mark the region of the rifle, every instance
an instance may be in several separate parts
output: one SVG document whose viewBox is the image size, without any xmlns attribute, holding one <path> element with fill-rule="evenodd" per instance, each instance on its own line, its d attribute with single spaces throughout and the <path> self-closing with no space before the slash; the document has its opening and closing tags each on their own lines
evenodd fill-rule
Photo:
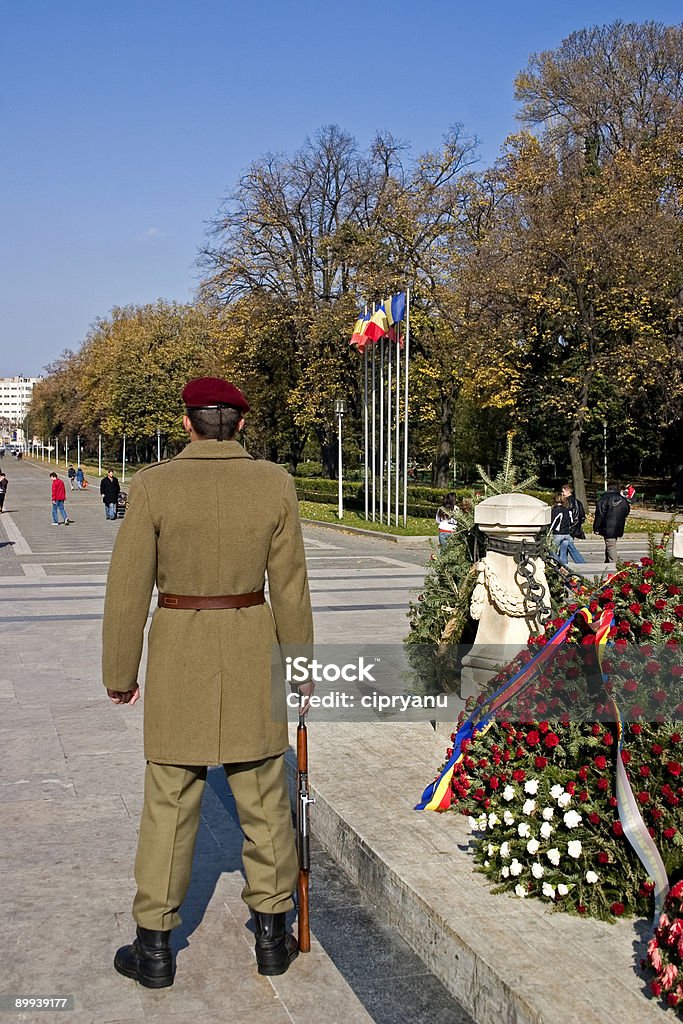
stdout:
<svg viewBox="0 0 683 1024">
<path fill-rule="evenodd" d="M 310 797 L 308 777 L 308 748 L 305 715 L 299 714 L 297 731 L 297 794 L 296 817 L 296 841 L 299 864 L 298 889 L 298 943 L 300 952 L 310 952 L 309 895 L 310 854 L 309 843 L 309 805 L 315 803 L 315 799 Z"/>
</svg>

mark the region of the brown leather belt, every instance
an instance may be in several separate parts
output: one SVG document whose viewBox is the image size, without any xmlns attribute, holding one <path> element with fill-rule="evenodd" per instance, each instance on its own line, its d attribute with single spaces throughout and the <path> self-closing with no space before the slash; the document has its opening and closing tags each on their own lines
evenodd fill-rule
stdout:
<svg viewBox="0 0 683 1024">
<path fill-rule="evenodd" d="M 265 600 L 264 589 L 255 592 L 233 595 L 205 596 L 193 596 L 159 593 L 158 598 L 158 606 L 162 608 L 191 610 L 205 610 L 249 607 L 264 604 Z"/>
</svg>

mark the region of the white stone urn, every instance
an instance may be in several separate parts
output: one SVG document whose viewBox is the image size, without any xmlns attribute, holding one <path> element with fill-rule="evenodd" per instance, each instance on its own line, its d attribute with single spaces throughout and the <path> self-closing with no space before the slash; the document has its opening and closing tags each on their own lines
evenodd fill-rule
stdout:
<svg viewBox="0 0 683 1024">
<path fill-rule="evenodd" d="M 529 598 L 514 554 L 522 551 L 523 541 L 531 549 L 547 531 L 552 513 L 549 505 L 531 496 L 519 492 L 492 496 L 479 503 L 474 510 L 475 523 L 491 544 L 478 564 L 479 575 L 472 601 L 471 613 L 479 622 L 474 646 L 463 660 L 460 692 L 463 698 L 478 694 L 486 683 L 525 646 L 530 635 L 541 631 L 537 607 Z M 530 559 L 535 579 L 543 590 L 539 595 L 544 605 L 551 607 L 543 559 L 533 554 Z M 499 541 L 505 552 L 494 549 Z"/>
</svg>

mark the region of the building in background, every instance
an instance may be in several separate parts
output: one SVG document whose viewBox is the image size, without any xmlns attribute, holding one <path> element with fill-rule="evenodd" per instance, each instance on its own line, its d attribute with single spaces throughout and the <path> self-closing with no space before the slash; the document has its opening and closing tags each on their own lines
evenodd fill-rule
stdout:
<svg viewBox="0 0 683 1024">
<path fill-rule="evenodd" d="M 43 379 L 42 377 L 31 377 L 15 376 L 13 377 L 0 377 L 0 443 L 5 446 L 16 445 L 24 447 L 26 442 L 24 431 L 24 421 L 31 401 L 33 388 L 36 383 Z"/>
</svg>

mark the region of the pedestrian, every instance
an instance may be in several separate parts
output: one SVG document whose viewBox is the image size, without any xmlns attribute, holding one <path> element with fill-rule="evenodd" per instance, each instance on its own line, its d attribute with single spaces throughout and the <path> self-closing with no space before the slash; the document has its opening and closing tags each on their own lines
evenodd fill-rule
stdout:
<svg viewBox="0 0 683 1024">
<path fill-rule="evenodd" d="M 149 988 L 172 985 L 175 969 L 169 941 L 190 881 L 192 858 L 208 764 L 223 764 L 235 800 L 244 837 L 242 854 L 246 882 L 242 895 L 254 918 L 258 972 L 266 976 L 284 973 L 298 953 L 296 940 L 286 932 L 285 913 L 292 908 L 298 872 L 284 762 L 288 742 L 283 685 L 274 689 L 271 678 L 272 643 L 294 645 L 299 652 L 312 644 L 312 618 L 302 535 L 294 480 L 277 465 L 252 459 L 235 438 L 250 407 L 241 391 L 228 381 L 209 377 L 189 381 L 182 393 L 189 444 L 174 459 L 139 470 L 130 485 L 128 510 L 116 539 L 108 577 L 103 626 L 103 679 L 113 704 L 135 704 L 140 695 L 137 678 L 151 595 L 155 582 L 160 592 L 149 635 L 145 685 L 144 754 L 147 761 L 144 799 L 135 867 L 137 892 L 132 905 L 137 937 L 115 954 L 115 970 Z M 314 683 L 298 686 L 305 712 Z M 263 587 L 267 575 L 270 607 L 265 602 Z"/>
<path fill-rule="evenodd" d="M 110 468 L 100 484 L 100 492 L 102 496 L 105 507 L 105 515 L 107 520 L 115 521 L 117 518 L 117 504 L 119 495 L 121 490 L 118 479 L 114 475 L 114 471 Z"/>
<path fill-rule="evenodd" d="M 68 477 L 70 490 L 73 491 L 74 487 L 74 483 L 76 475 L 76 471 L 72 463 L 71 465 L 70 463 L 67 474 Z"/>
<path fill-rule="evenodd" d="M 608 483 L 608 489 L 597 502 L 593 527 L 593 532 L 602 535 L 605 541 L 605 562 L 617 562 L 617 540 L 623 536 L 626 519 L 630 512 L 630 502 L 619 492 L 617 483 L 613 481 Z"/>
<path fill-rule="evenodd" d="M 586 516 L 585 508 L 580 499 L 576 498 L 573 492 L 573 485 L 568 482 L 563 484 L 561 489 L 562 497 L 566 500 L 570 515 L 570 536 L 575 539 L 585 539 L 585 533 L 583 527 Z"/>
<path fill-rule="evenodd" d="M 443 551 L 457 529 L 457 522 L 456 513 L 459 511 L 456 503 L 457 497 L 455 492 L 450 492 L 444 496 L 442 504 L 437 511 L 435 517 L 438 528 L 438 537 L 440 550 Z"/>
<path fill-rule="evenodd" d="M 636 493 L 636 489 L 629 480 L 623 486 L 620 491 L 621 495 L 627 499 L 631 503 L 632 503 Z"/>
<path fill-rule="evenodd" d="M 62 514 L 64 525 L 69 525 L 70 521 L 65 511 L 66 489 L 63 481 L 59 478 L 55 472 L 51 472 L 50 477 L 52 481 L 51 493 L 52 499 L 52 517 L 53 525 L 59 525 L 58 513 Z"/>
<path fill-rule="evenodd" d="M 558 560 L 566 567 L 570 556 L 577 563 L 584 563 L 585 559 L 575 546 L 574 541 L 571 535 L 572 517 L 568 499 L 562 491 L 555 494 L 551 514 L 550 531 L 556 546 Z"/>
<path fill-rule="evenodd" d="M 82 489 L 84 485 L 84 472 L 80 464 L 77 469 L 75 474 L 77 489 Z"/>
<path fill-rule="evenodd" d="M 4 510 L 4 503 L 8 487 L 8 481 L 4 471 L 0 470 L 0 514 L 2 514 Z"/>
</svg>

